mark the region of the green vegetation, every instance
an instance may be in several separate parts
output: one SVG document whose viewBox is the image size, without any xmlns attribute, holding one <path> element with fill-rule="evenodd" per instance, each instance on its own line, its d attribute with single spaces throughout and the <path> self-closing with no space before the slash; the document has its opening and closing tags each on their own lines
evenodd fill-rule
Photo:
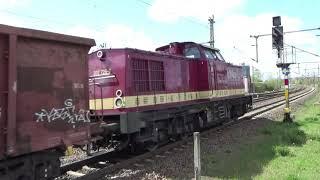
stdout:
<svg viewBox="0 0 320 180">
<path fill-rule="evenodd" d="M 273 121 L 266 119 L 264 121 L 265 126 L 257 130 L 256 135 L 242 139 L 241 142 L 221 146 L 223 150 L 214 153 L 206 152 L 202 153 L 202 175 L 208 179 L 264 179 L 268 180 L 273 179 L 286 179 L 290 180 L 303 179 L 320 179 L 320 106 L 314 106 L 313 104 L 316 100 L 319 101 L 319 95 L 305 104 L 296 114 L 295 123 L 289 124 L 278 121 Z M 226 153 L 227 149 L 229 153 Z"/>
<path fill-rule="evenodd" d="M 255 70 L 254 73 L 253 80 L 254 78 L 254 86 L 255 92 L 260 93 L 260 92 L 271 91 L 280 89 L 281 84 L 282 86 L 282 81 L 278 79 L 270 77 L 263 81 L 262 78 L 262 76 L 259 70 Z"/>
<path fill-rule="evenodd" d="M 280 89 L 280 83 L 281 83 L 283 82 L 277 79 L 272 79 L 274 78 L 263 81 L 262 80 L 260 81 L 256 81 L 254 84 L 255 92 L 258 93 L 269 91 L 277 90 Z"/>
</svg>

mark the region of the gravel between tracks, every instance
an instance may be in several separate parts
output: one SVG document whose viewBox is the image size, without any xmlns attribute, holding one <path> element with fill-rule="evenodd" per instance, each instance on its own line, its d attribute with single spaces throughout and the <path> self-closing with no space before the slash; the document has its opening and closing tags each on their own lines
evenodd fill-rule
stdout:
<svg viewBox="0 0 320 180">
<path fill-rule="evenodd" d="M 163 154 L 159 157 L 154 157 L 152 161 L 142 163 L 138 166 L 129 169 L 124 169 L 117 173 L 106 176 L 106 179 L 145 179 L 143 180 L 152 179 L 191 179 L 194 177 L 193 170 L 193 146 L 190 142 L 182 151 L 179 147 L 175 151 L 170 151 L 170 154 Z M 205 156 L 207 154 L 221 151 L 224 152 L 232 152 L 232 145 L 235 144 L 240 143 L 241 139 L 248 137 L 248 138 L 257 135 L 257 128 L 265 127 L 273 120 L 281 119 L 283 115 L 283 106 L 270 111 L 259 115 L 255 121 L 244 122 L 231 127 L 229 127 L 222 131 L 210 135 L 209 137 L 201 138 L 201 156 Z M 291 104 L 292 112 L 296 111 L 308 98 L 312 97 L 312 94 L 311 94 Z"/>
</svg>

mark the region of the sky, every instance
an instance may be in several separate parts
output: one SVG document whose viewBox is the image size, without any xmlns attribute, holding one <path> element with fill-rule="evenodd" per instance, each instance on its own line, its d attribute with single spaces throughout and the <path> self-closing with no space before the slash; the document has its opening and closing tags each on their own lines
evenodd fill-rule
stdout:
<svg viewBox="0 0 320 180">
<path fill-rule="evenodd" d="M 284 31 L 316 28 L 320 28 L 318 9 L 320 1 L 307 0 L 303 1 L 293 0 L 266 0 L 262 1 L 254 0 L 151 0 L 59 0 L 52 1 L 45 0 L 0 0 L 0 24 L 36 29 L 92 38 L 96 40 L 97 45 L 105 44 L 107 48 L 117 48 L 128 47 L 149 50 L 151 51 L 158 47 L 172 42 L 185 41 L 191 41 L 202 43 L 209 41 L 209 31 L 208 18 L 214 14 L 216 22 L 214 26 L 215 32 L 215 47 L 220 49 L 227 62 L 239 65 L 243 63 L 253 66 L 261 71 L 265 77 L 276 77 L 279 71 L 276 67 L 277 57 L 272 49 L 271 36 L 260 37 L 258 41 L 259 62 L 257 63 L 251 60 L 256 58 L 255 51 L 255 40 L 250 35 L 271 34 L 273 16 L 281 16 Z M 284 38 L 285 43 L 316 54 L 320 54 L 320 35 L 320 30 L 287 34 Z M 318 72 L 318 63 L 302 63 L 306 62 L 320 62 L 320 58 L 297 50 L 296 61 L 301 64 L 292 65 L 292 76 L 312 75 Z M 292 61 L 291 48 L 288 52 L 288 61 Z"/>
</svg>

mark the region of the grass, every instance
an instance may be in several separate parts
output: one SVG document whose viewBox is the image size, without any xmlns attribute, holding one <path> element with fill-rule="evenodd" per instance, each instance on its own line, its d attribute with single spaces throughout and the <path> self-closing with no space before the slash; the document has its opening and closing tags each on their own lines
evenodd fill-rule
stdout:
<svg viewBox="0 0 320 180">
<path fill-rule="evenodd" d="M 291 153 L 289 148 L 285 146 L 275 146 L 274 149 L 275 154 L 279 156 L 287 156 L 293 154 Z"/>
<path fill-rule="evenodd" d="M 241 142 L 230 145 L 223 145 L 224 150 L 220 150 L 216 152 L 206 152 L 202 153 L 202 174 L 205 179 L 268 179 L 283 179 L 287 180 L 306 179 L 320 179 L 320 106 L 316 107 L 312 104 L 316 101 L 319 101 L 319 94 L 315 98 L 305 103 L 301 109 L 296 112 L 295 122 L 290 124 L 277 121 L 273 121 L 266 119 L 267 123 L 266 127 L 257 130 L 257 135 L 242 139 Z M 229 153 L 225 153 L 227 149 Z"/>
</svg>

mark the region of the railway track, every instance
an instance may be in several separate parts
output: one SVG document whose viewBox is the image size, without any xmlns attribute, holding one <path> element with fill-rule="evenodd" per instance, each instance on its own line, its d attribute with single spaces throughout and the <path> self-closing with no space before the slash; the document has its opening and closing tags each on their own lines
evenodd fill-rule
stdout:
<svg viewBox="0 0 320 180">
<path fill-rule="evenodd" d="M 282 102 L 284 101 L 284 98 L 281 98 L 281 99 L 274 101 L 272 101 L 272 102 L 260 105 L 254 105 L 256 106 L 252 109 L 253 111 L 258 109 L 263 108 L 267 106 L 271 105 L 275 103 Z M 291 92 L 292 95 L 290 95 L 290 103 L 294 97 L 295 99 L 295 97 L 300 95 L 301 94 L 305 94 L 303 93 L 310 91 L 307 89 L 300 89 L 299 91 Z M 263 101 L 266 101 L 277 98 L 283 96 L 283 94 L 280 95 L 282 96 L 277 96 L 276 94 L 276 96 L 272 98 L 268 98 Z M 256 103 L 258 102 L 253 102 Z M 260 100 L 259 102 L 261 102 Z"/>
<path fill-rule="evenodd" d="M 160 158 L 166 154 L 170 154 L 170 151 L 176 151 L 183 150 L 185 146 L 191 145 L 193 143 L 191 137 L 168 144 L 152 152 L 145 153 L 135 156 L 127 156 L 120 152 L 113 151 L 109 153 L 105 153 L 97 154 L 82 161 L 76 162 L 62 166 L 62 172 L 67 174 L 67 176 L 59 179 L 69 179 L 84 180 L 103 179 L 106 175 L 111 174 L 125 168 L 132 166 L 140 166 L 146 162 L 152 162 L 154 158 Z M 254 117 L 271 110 L 279 107 L 285 104 L 282 100 L 278 100 L 255 108 L 243 116 L 235 120 L 230 121 L 220 126 L 209 129 L 201 132 L 201 137 L 204 138 L 212 133 L 215 133 L 229 127 L 246 121 L 250 121 L 254 120 Z M 308 90 L 304 90 L 300 93 L 293 94 L 290 99 L 291 103 L 315 91 L 313 88 Z"/>
<path fill-rule="evenodd" d="M 253 94 L 253 103 L 255 103 L 259 102 L 264 101 L 278 97 L 280 97 L 284 95 L 284 91 L 282 90 L 283 91 L 279 91 L 263 93 Z M 294 89 L 293 89 L 289 92 L 292 94 L 303 90 L 303 88 L 296 88 Z"/>
</svg>

